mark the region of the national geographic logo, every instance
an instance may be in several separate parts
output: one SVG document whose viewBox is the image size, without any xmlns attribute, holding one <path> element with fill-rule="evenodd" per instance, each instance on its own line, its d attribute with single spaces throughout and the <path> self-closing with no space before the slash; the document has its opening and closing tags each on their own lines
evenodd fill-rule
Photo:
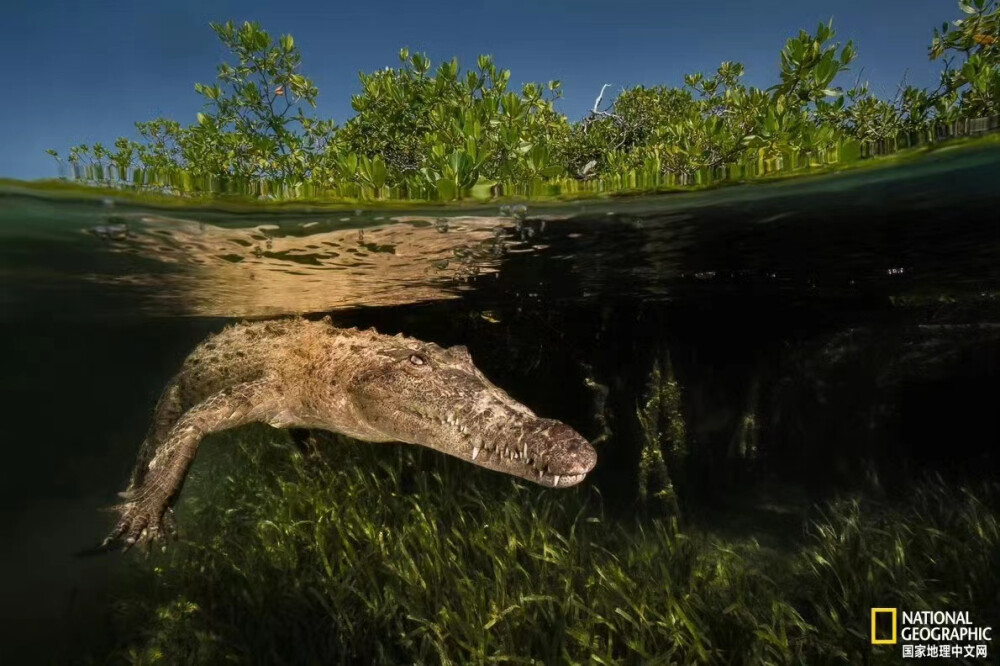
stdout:
<svg viewBox="0 0 1000 666">
<path fill-rule="evenodd" d="M 968 611 L 900 611 L 896 608 L 871 608 L 871 644 L 876 645 L 892 645 L 901 644 L 901 657 L 906 658 L 971 658 L 980 659 L 989 657 L 989 645 L 992 640 L 992 627 L 975 625 Z"/>
<path fill-rule="evenodd" d="M 897 608 L 872 608 L 871 613 L 871 643 L 874 645 L 893 645 L 897 643 Z M 886 633 L 885 626 L 887 621 L 891 622 L 889 631 Z M 878 631 L 880 623 L 882 626 L 882 631 Z"/>
</svg>

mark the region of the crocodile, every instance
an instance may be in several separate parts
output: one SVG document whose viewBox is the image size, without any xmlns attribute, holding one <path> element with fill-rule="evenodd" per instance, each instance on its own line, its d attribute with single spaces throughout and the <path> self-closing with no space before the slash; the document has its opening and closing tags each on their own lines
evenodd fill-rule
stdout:
<svg viewBox="0 0 1000 666">
<path fill-rule="evenodd" d="M 401 442 L 428 447 L 483 467 L 558 489 L 579 484 L 596 465 L 596 452 L 588 441 L 563 422 L 540 417 L 489 381 L 477 368 L 465 346 L 443 347 L 399 334 L 391 337 L 373 329 L 339 328 L 327 317 L 316 322 L 302 317 L 234 324 L 198 344 L 163 390 L 122 502 L 112 508 L 120 518 L 100 549 L 145 547 L 177 531 L 172 510 L 202 439 L 209 434 L 255 422 L 283 428 L 333 431 L 366 442 Z"/>
</svg>

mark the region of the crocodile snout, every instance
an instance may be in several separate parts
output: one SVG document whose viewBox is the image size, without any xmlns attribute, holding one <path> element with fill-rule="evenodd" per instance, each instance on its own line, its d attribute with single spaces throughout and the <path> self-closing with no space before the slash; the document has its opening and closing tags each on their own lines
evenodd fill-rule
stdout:
<svg viewBox="0 0 1000 666">
<path fill-rule="evenodd" d="M 550 472 L 571 476 L 588 474 L 595 466 L 597 461 L 597 455 L 595 450 L 589 442 L 569 426 L 559 421 L 549 429 L 548 435 L 553 442 L 552 459 L 549 464 Z"/>
</svg>

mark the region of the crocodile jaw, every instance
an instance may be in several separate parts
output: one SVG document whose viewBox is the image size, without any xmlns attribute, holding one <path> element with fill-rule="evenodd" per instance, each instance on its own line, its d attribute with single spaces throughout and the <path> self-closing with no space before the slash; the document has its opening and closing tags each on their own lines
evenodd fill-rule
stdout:
<svg viewBox="0 0 1000 666">
<path fill-rule="evenodd" d="M 595 466 L 597 458 L 596 452 L 589 442 L 564 423 L 531 415 L 527 418 L 495 419 L 494 423 L 484 423 L 480 420 L 473 419 L 474 426 L 463 425 L 461 421 L 451 417 L 424 430 L 421 437 L 415 438 L 412 442 L 453 456 L 481 467 L 518 477 L 547 487 L 566 488 L 580 483 Z"/>
<path fill-rule="evenodd" d="M 596 452 L 587 440 L 566 425 L 554 420 L 537 418 L 533 421 L 501 429 L 494 437 L 476 438 L 460 453 L 452 453 L 479 466 L 522 478 L 547 487 L 566 488 L 580 483 L 594 467 L 597 459 Z"/>
</svg>

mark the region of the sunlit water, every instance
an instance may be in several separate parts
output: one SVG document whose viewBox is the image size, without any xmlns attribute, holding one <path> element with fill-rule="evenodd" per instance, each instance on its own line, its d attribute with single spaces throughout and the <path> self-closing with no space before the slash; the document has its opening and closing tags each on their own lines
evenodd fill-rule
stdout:
<svg viewBox="0 0 1000 666">
<path fill-rule="evenodd" d="M 110 518 L 101 512 L 125 481 L 160 390 L 195 343 L 235 318 L 330 312 L 338 324 L 373 326 L 447 344 L 465 343 L 484 372 L 538 412 L 565 420 L 591 439 L 612 433 L 600 445 L 601 464 L 591 478 L 609 498 L 628 498 L 634 483 L 636 425 L 628 420 L 641 397 L 653 359 L 668 352 L 683 388 L 696 465 L 708 488 L 733 489 L 751 477 L 719 482 L 710 471 L 732 448 L 734 425 L 765 385 L 770 387 L 773 441 L 757 442 L 768 470 L 814 490 L 860 475 L 857 459 L 874 460 L 887 482 L 923 468 L 996 475 L 998 346 L 1000 267 L 1000 150 L 944 153 L 907 167 L 695 194 L 529 207 L 525 216 L 489 206 L 404 212 L 361 211 L 237 214 L 208 210 L 166 211 L 109 201 L 54 201 L 10 191 L 0 196 L 0 311 L 3 345 L 0 507 L 4 521 L 1 648 L 43 661 L 59 643 L 86 639 L 95 600 L 119 566 L 117 557 L 80 560 L 70 554 L 101 539 Z M 831 406 L 798 404 L 781 385 L 813 381 L 841 387 Z M 869 428 L 875 402 L 891 404 L 891 414 Z M 692 494 L 708 505 L 719 500 L 707 491 Z M 822 443 L 804 452 L 801 438 Z"/>
</svg>

